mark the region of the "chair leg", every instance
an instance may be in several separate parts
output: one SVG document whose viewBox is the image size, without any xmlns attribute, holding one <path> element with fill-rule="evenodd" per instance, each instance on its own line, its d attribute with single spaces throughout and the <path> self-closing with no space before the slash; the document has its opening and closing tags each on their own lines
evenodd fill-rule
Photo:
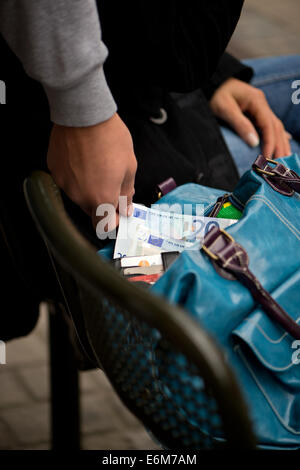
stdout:
<svg viewBox="0 0 300 470">
<path fill-rule="evenodd" d="M 49 305 L 49 332 L 50 354 L 50 372 L 51 394 L 51 423 L 52 445 L 52 450 L 63 449 L 69 449 L 76 450 L 80 449 L 80 407 L 79 384 L 79 375 L 75 359 L 74 350 L 70 341 L 68 325 L 59 306 L 57 305 Z"/>
</svg>

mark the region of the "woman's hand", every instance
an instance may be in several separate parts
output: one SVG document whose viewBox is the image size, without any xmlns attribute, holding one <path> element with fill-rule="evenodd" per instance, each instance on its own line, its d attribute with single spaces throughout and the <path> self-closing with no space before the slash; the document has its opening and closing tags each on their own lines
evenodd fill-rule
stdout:
<svg viewBox="0 0 300 470">
<path fill-rule="evenodd" d="M 267 157 L 277 158 L 291 154 L 291 149 L 289 141 L 291 137 L 285 130 L 283 124 L 272 111 L 262 91 L 244 82 L 234 78 L 230 78 L 219 87 L 211 98 L 210 105 L 215 116 L 221 119 L 231 126 L 235 131 L 249 146 L 254 147 L 259 146 L 260 140 L 258 130 L 262 139 L 262 152 Z"/>
</svg>

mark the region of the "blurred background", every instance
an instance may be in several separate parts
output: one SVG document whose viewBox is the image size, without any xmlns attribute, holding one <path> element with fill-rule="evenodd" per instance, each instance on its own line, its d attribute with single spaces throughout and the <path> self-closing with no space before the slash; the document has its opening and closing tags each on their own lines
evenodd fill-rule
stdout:
<svg viewBox="0 0 300 470">
<path fill-rule="evenodd" d="M 48 351 L 47 334 L 47 312 L 42 306 L 39 323 L 33 333 L 27 337 L 10 342 L 7 346 L 7 365 L 0 365 L 0 449 L 50 449 L 49 405 Z M 82 407 L 82 448 L 87 449 L 155 449 L 156 447 L 138 421 L 126 410 L 109 385 L 102 372 L 95 370 L 81 373 Z M 228 48 L 231 53 L 240 59 L 273 55 L 296 54 L 300 53 L 300 35 L 299 31 L 300 11 L 300 0 L 246 0 L 241 19 Z"/>
<path fill-rule="evenodd" d="M 236 30 L 228 47 L 228 51 L 240 59 L 277 55 L 300 54 L 300 34 L 299 30 L 300 12 L 300 2 L 297 0 L 245 0 L 244 9 Z"/>
</svg>

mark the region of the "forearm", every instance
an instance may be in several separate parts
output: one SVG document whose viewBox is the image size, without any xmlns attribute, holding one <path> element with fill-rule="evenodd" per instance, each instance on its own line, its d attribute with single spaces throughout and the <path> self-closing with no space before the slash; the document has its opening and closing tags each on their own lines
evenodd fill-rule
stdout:
<svg viewBox="0 0 300 470">
<path fill-rule="evenodd" d="M 103 70 L 103 64 L 107 56 L 107 50 L 101 39 L 101 32 L 95 0 L 0 0 L 0 30 L 8 44 L 21 61 L 27 74 L 34 79 L 42 83 L 48 98 L 51 111 L 51 119 L 58 124 L 77 127 L 92 125 L 109 119 L 116 110 L 116 106 L 106 82 Z"/>
</svg>

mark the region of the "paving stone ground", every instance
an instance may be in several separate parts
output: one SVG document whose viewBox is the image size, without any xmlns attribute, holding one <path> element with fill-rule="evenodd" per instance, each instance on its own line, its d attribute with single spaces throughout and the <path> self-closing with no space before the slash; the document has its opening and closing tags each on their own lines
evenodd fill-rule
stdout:
<svg viewBox="0 0 300 470">
<path fill-rule="evenodd" d="M 0 449 L 50 449 L 50 441 L 49 412 L 50 414 L 47 329 L 48 323 L 46 310 L 42 308 L 38 324 L 33 333 L 27 337 L 7 343 L 6 365 L 0 365 Z M 82 418 L 82 449 L 153 449 L 157 448 L 137 419 L 126 409 L 115 394 L 103 373 L 99 369 L 80 373 L 80 378 Z"/>
<path fill-rule="evenodd" d="M 43 310 L 35 331 L 27 337 L 10 342 L 7 346 L 7 365 L 0 365 L 0 449 L 50 449 L 49 420 L 49 390 L 47 336 L 47 315 Z M 82 407 L 82 448 L 87 449 L 153 449 L 157 447 L 140 424 L 124 407 L 113 391 L 102 372 L 96 370 L 81 373 Z M 245 7 L 238 27 L 228 49 L 240 58 L 299 53 L 299 32 L 300 4 L 299 0 L 246 0 Z"/>
</svg>

